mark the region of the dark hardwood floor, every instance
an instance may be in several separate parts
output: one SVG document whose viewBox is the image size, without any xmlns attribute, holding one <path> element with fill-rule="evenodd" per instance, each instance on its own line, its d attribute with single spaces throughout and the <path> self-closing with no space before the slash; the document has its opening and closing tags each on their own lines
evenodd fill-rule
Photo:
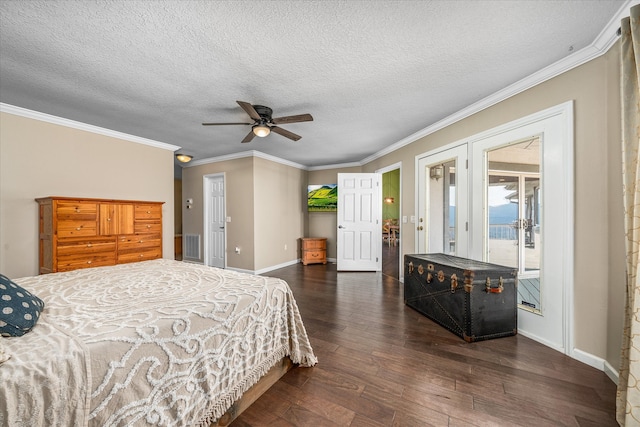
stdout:
<svg viewBox="0 0 640 427">
<path fill-rule="evenodd" d="M 293 368 L 234 422 L 233 426 L 567 426 L 615 426 L 615 385 L 604 373 L 520 335 L 469 344 L 403 304 L 402 284 L 386 273 L 336 272 L 335 264 L 303 266 L 299 264 L 268 273 L 288 282 L 293 291 L 319 362 L 314 368 Z"/>
</svg>

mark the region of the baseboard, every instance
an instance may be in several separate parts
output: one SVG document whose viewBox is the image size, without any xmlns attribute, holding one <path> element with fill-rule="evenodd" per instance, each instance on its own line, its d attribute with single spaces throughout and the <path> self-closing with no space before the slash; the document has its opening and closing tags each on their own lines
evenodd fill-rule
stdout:
<svg viewBox="0 0 640 427">
<path fill-rule="evenodd" d="M 570 355 L 572 357 L 575 359 L 595 368 L 601 371 L 604 371 L 606 361 L 603 359 L 595 356 L 591 354 L 578 349 L 574 348 Z"/>
<path fill-rule="evenodd" d="M 618 383 L 619 375 L 616 369 L 612 366 L 604 359 L 595 356 L 591 354 L 575 348 L 570 356 L 577 360 L 582 362 L 599 370 L 604 372 L 617 386 Z"/>
<path fill-rule="evenodd" d="M 618 371 L 611 366 L 607 361 L 605 361 L 604 366 L 604 371 L 611 380 L 617 385 L 618 385 L 619 379 L 619 375 Z"/>
<path fill-rule="evenodd" d="M 298 263 L 302 260 L 299 259 L 288 261 L 287 262 L 276 265 L 263 268 L 255 271 L 254 274 L 261 274 L 275 270 L 293 265 Z"/>
<path fill-rule="evenodd" d="M 617 386 L 619 373 L 605 360 L 584 351 L 575 348 L 567 355 L 572 358 L 604 372 Z M 563 348 L 555 346 L 541 338 L 533 334 L 527 333 L 526 331 L 518 330 L 518 334 L 522 335 L 561 353 L 565 353 Z"/>
<path fill-rule="evenodd" d="M 252 275 L 253 275 L 257 274 L 252 270 L 242 269 L 228 266 L 224 268 L 227 270 L 229 270 L 239 272 Z"/>
<path fill-rule="evenodd" d="M 520 329 L 518 329 L 518 334 L 526 337 L 555 350 L 561 353 L 565 354 L 564 348 L 563 347 L 559 347 L 548 341 L 536 335 Z"/>
</svg>

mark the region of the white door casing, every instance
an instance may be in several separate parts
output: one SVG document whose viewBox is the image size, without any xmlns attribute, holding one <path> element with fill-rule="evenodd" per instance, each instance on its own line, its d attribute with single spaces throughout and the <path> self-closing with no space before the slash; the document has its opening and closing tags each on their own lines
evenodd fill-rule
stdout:
<svg viewBox="0 0 640 427">
<path fill-rule="evenodd" d="M 204 179 L 204 223 L 204 257 L 205 265 L 221 268 L 225 268 L 226 264 L 226 222 L 225 203 L 224 180 L 224 174 L 204 175 Z"/>
<path fill-rule="evenodd" d="M 358 173 L 354 174 L 338 173 L 337 247 L 337 269 L 341 271 L 381 271 L 381 237 L 382 233 L 381 214 L 381 175 L 377 173 Z"/>
</svg>

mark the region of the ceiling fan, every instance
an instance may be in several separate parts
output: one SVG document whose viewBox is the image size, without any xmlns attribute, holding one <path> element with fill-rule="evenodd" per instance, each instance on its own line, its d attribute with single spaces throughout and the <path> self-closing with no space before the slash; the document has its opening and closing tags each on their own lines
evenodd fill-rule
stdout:
<svg viewBox="0 0 640 427">
<path fill-rule="evenodd" d="M 250 142 L 255 136 L 262 137 L 266 137 L 272 131 L 292 140 L 297 141 L 302 137 L 276 125 L 309 121 L 313 121 L 313 117 L 309 114 L 304 114 L 280 117 L 276 118 L 272 118 L 272 109 L 268 107 L 260 105 L 253 105 L 249 103 L 241 101 L 236 101 L 250 117 L 255 122 L 251 123 L 201 123 L 205 126 L 230 125 L 251 125 L 252 129 L 241 142 L 246 143 Z"/>
</svg>

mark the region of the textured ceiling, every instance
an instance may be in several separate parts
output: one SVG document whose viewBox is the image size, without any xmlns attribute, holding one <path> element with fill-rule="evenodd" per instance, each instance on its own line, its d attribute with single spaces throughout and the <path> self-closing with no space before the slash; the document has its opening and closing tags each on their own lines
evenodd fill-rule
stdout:
<svg viewBox="0 0 640 427">
<path fill-rule="evenodd" d="M 360 161 L 470 105 L 591 45 L 601 32 L 628 2 L 599 0 L 513 1 L 10 1 L 0 1 L 0 102 L 182 147 L 181 151 L 192 155 L 197 160 L 255 150 L 310 167 Z M 201 122 L 247 122 L 248 117 L 235 100 L 270 106 L 275 117 L 310 112 L 315 121 L 281 126 L 302 136 L 296 143 L 276 134 L 241 144 L 250 126 L 203 127 Z"/>
</svg>

